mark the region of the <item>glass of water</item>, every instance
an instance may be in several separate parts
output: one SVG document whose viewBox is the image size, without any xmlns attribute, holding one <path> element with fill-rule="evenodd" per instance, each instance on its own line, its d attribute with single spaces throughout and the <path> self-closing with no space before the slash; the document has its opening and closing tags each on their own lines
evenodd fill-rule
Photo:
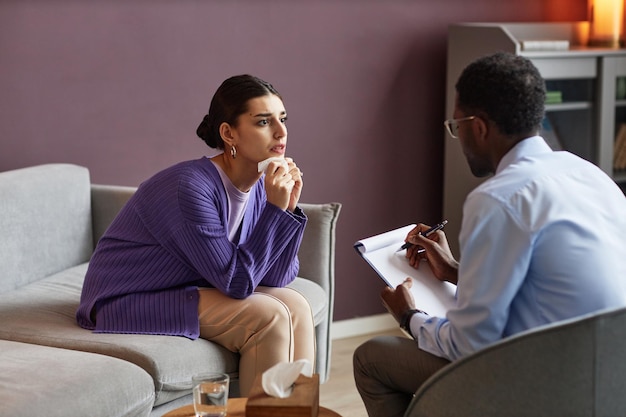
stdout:
<svg viewBox="0 0 626 417">
<path fill-rule="evenodd" d="M 227 405 L 229 386 L 229 375 L 222 373 L 204 373 L 193 376 L 193 402 L 196 417 L 223 417 L 227 415 Z"/>
</svg>

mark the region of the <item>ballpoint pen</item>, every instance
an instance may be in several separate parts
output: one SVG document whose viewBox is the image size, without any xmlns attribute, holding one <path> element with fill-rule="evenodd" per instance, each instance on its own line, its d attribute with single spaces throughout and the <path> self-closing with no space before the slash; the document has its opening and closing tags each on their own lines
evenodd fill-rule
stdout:
<svg viewBox="0 0 626 417">
<path fill-rule="evenodd" d="M 443 220 L 443 221 L 431 227 L 431 228 L 424 232 L 420 232 L 421 235 L 427 237 L 431 234 L 438 230 L 440 230 L 444 228 L 444 227 L 448 222 L 447 220 Z M 410 248 L 413 244 L 409 242 L 405 242 L 396 252 L 406 249 Z M 424 251 L 422 248 L 422 252 Z"/>
</svg>

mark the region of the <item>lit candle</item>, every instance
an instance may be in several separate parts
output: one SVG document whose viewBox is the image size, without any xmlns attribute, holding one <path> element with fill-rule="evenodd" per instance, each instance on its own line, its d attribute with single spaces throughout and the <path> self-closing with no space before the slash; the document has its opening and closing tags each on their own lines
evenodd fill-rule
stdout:
<svg viewBox="0 0 626 417">
<path fill-rule="evenodd" d="M 623 19 L 624 5 L 623 0 L 589 0 L 590 22 L 589 45 L 598 46 L 619 47 L 623 24 Z"/>
</svg>

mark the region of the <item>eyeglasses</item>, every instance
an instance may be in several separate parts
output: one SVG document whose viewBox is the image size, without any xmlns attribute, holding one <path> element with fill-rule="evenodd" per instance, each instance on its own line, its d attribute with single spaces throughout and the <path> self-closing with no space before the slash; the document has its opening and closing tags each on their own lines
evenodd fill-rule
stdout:
<svg viewBox="0 0 626 417">
<path fill-rule="evenodd" d="M 466 117 L 457 119 L 449 119 L 444 121 L 444 125 L 446 128 L 451 137 L 455 138 L 459 138 L 458 133 L 459 127 L 459 123 L 461 122 L 473 120 L 477 117 L 475 116 L 470 116 Z"/>
</svg>

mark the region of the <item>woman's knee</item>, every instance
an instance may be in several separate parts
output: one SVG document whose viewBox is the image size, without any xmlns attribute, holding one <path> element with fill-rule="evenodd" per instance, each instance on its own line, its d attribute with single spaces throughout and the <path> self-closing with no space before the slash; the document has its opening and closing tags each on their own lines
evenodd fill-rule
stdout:
<svg viewBox="0 0 626 417">
<path fill-rule="evenodd" d="M 299 292 L 290 288 L 276 288 L 265 287 L 259 288 L 259 292 L 269 295 L 276 298 L 286 305 L 289 311 L 296 315 L 310 315 L 312 314 L 310 306 L 307 299 Z"/>
<path fill-rule="evenodd" d="M 247 315 L 251 317 L 256 321 L 263 324 L 267 324 L 275 322 L 282 322 L 287 323 L 291 321 L 291 314 L 288 306 L 280 300 L 266 294 L 260 293 L 253 293 L 248 299 L 250 303 L 247 309 Z"/>
</svg>

